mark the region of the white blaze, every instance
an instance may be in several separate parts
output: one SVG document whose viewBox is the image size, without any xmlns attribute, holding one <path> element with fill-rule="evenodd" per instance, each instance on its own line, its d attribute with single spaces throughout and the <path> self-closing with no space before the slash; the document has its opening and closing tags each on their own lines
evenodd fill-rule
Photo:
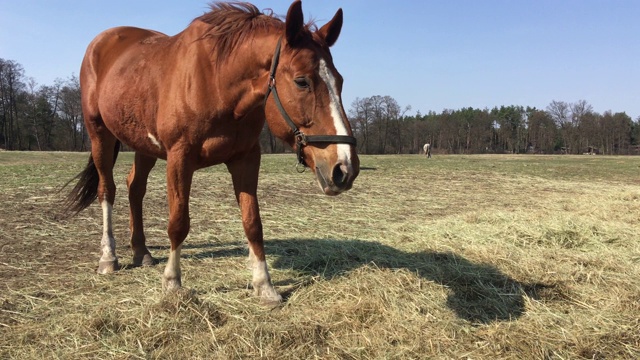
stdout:
<svg viewBox="0 0 640 360">
<path fill-rule="evenodd" d="M 330 105 L 331 113 L 336 131 L 336 135 L 348 135 L 346 124 L 346 120 L 343 116 L 343 112 L 341 110 L 341 102 L 336 84 L 335 78 L 324 59 L 320 59 L 319 64 L 319 74 L 321 78 L 326 84 L 329 91 L 330 99 Z M 338 160 L 346 164 L 350 167 L 351 166 L 350 151 L 350 144 L 337 144 L 338 150 Z"/>
</svg>

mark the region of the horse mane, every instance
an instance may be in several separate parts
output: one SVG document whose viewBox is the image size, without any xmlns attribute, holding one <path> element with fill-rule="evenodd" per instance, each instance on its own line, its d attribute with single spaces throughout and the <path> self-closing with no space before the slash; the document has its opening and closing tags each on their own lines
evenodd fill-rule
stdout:
<svg viewBox="0 0 640 360">
<path fill-rule="evenodd" d="M 192 21 L 201 21 L 209 25 L 208 29 L 202 38 L 214 37 L 216 41 L 216 45 L 213 49 L 213 54 L 219 64 L 228 59 L 238 45 L 244 42 L 250 36 L 260 31 L 279 30 L 284 29 L 284 21 L 278 16 L 268 9 L 269 13 L 263 13 L 253 4 L 246 2 L 214 2 L 209 4 L 211 10 Z M 315 23 L 312 21 L 305 25 L 305 29 L 311 33 L 315 28 Z"/>
</svg>

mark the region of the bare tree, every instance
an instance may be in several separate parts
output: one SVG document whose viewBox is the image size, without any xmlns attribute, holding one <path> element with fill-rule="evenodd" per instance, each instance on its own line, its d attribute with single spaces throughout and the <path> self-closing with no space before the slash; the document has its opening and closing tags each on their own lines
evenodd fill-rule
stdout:
<svg viewBox="0 0 640 360">
<path fill-rule="evenodd" d="M 566 102 L 553 100 L 546 108 L 548 114 L 549 114 L 556 124 L 559 127 L 566 123 L 570 121 L 570 106 Z"/>
<path fill-rule="evenodd" d="M 62 126 L 65 130 L 63 133 L 66 140 L 66 147 L 73 150 L 87 150 L 86 138 L 87 139 L 84 124 L 81 103 L 80 83 L 77 77 L 73 75 L 65 81 L 60 91 L 58 116 L 62 122 Z"/>
<path fill-rule="evenodd" d="M 570 104 L 571 118 L 574 125 L 578 125 L 582 117 L 591 113 L 593 113 L 593 107 L 585 100 L 580 100 L 575 103 Z"/>
<path fill-rule="evenodd" d="M 33 78 L 29 78 L 27 81 L 28 95 L 28 107 L 27 116 L 30 120 L 32 131 L 32 135 L 35 139 L 38 150 L 42 151 L 42 147 L 40 139 L 40 131 L 39 116 L 37 104 L 37 100 L 36 100 L 38 96 L 37 91 L 37 84 Z"/>
<path fill-rule="evenodd" d="M 350 121 L 361 149 L 365 153 L 370 153 L 369 143 L 370 139 L 371 127 L 374 121 L 374 112 L 370 98 L 356 98 L 353 102 L 349 111 Z"/>
<path fill-rule="evenodd" d="M 21 65 L 13 61 L 9 60 L 0 59 L 0 96 L 2 123 L 2 135 L 4 142 L 4 147 L 9 150 L 21 148 L 21 126 L 18 108 L 18 102 L 20 97 L 24 92 L 24 70 Z"/>
<path fill-rule="evenodd" d="M 571 112 L 570 107 L 568 103 L 562 101 L 558 101 L 554 100 L 547 107 L 547 112 L 555 122 L 557 128 L 559 129 L 562 140 L 562 144 L 566 147 L 570 147 L 571 137 L 572 133 Z"/>
</svg>

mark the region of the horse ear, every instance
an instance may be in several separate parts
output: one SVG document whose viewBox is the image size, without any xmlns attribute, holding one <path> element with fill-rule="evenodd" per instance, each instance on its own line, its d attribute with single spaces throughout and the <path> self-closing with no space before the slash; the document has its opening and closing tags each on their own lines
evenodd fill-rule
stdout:
<svg viewBox="0 0 640 360">
<path fill-rule="evenodd" d="M 323 26 L 318 30 L 318 34 L 325 40 L 326 44 L 330 47 L 336 42 L 340 34 L 343 23 L 343 12 L 341 7 L 334 16 L 333 19 Z"/>
<path fill-rule="evenodd" d="M 285 24 L 286 24 L 286 39 L 289 44 L 294 44 L 299 38 L 302 32 L 304 25 L 304 21 L 302 9 L 302 5 L 300 0 L 295 0 L 291 5 L 287 13 Z"/>
</svg>

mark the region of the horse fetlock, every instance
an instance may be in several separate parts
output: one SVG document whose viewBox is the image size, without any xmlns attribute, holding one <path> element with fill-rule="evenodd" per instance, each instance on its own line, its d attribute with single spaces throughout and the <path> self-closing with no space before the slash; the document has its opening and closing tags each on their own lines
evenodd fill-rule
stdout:
<svg viewBox="0 0 640 360">
<path fill-rule="evenodd" d="M 266 262 L 263 260 L 258 260 L 251 252 L 249 259 L 252 264 L 253 271 L 252 278 L 252 285 L 254 289 L 254 295 L 262 299 L 262 302 L 268 304 L 276 304 L 282 302 L 282 297 L 277 292 L 272 285 Z"/>
</svg>

